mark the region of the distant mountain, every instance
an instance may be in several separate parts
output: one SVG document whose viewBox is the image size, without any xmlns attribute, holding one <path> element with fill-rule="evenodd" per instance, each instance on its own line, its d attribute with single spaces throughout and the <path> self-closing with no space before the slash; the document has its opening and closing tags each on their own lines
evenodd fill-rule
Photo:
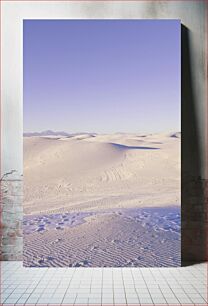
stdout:
<svg viewBox="0 0 208 306">
<path fill-rule="evenodd" d="M 40 136 L 59 136 L 70 137 L 82 135 L 96 135 L 96 133 L 81 132 L 77 133 L 72 133 L 70 134 L 66 132 L 62 131 L 58 131 L 46 130 L 47 131 L 37 132 L 27 132 L 23 133 L 24 138 L 25 137 Z"/>
<path fill-rule="evenodd" d="M 68 133 L 63 131 L 59 131 L 45 130 L 47 131 L 37 132 L 29 132 L 23 133 L 24 138 L 25 137 L 38 136 L 63 136 L 68 137 L 72 135 Z"/>
</svg>

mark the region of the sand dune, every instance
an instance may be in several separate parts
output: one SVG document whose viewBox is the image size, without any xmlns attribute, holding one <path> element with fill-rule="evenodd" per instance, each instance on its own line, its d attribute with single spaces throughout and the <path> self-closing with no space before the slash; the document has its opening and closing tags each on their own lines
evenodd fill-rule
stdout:
<svg viewBox="0 0 208 306">
<path fill-rule="evenodd" d="M 69 211 L 77 206 L 81 209 L 90 201 L 90 209 L 96 208 L 114 207 L 118 205 L 122 207 L 135 207 L 147 205 L 156 206 L 175 204 L 180 204 L 180 138 L 165 134 L 140 136 L 132 134 L 94 135 L 87 134 L 68 138 L 58 138 L 30 137 L 24 138 L 24 205 L 25 213 L 56 211 L 60 208 Z"/>
<path fill-rule="evenodd" d="M 24 138 L 24 238 L 24 265 L 29 266 L 33 265 L 42 266 L 154 266 L 170 265 L 174 266 L 180 264 L 180 231 L 171 231 L 171 224 L 178 224 L 180 211 L 180 133 L 169 133 L 145 135 L 141 134 L 126 134 L 120 133 L 109 135 L 86 134 L 85 133 L 67 137 L 44 137 L 36 136 Z M 151 209 L 143 213 L 140 209 Z M 161 222 L 165 226 L 157 228 Z"/>
</svg>

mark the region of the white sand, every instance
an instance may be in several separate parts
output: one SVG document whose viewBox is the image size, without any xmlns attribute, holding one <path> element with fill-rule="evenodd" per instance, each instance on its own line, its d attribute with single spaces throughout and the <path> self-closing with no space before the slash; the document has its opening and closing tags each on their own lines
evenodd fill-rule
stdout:
<svg viewBox="0 0 208 306">
<path fill-rule="evenodd" d="M 180 234 L 173 231 L 166 231 L 159 228 L 162 226 L 161 214 L 164 209 L 151 208 L 149 211 L 149 217 L 144 218 L 144 214 L 148 216 L 148 210 L 142 214 L 138 212 L 120 211 L 116 213 L 96 214 L 86 218 L 84 223 L 71 227 L 65 225 L 61 231 L 54 228 L 40 232 L 34 231 L 30 235 L 25 234 L 24 241 L 24 262 L 25 266 L 53 266 L 57 267 L 69 266 L 78 267 L 82 266 L 87 267 L 132 267 L 141 266 L 145 267 L 149 266 L 176 266 L 180 265 Z M 170 211 L 174 213 L 175 209 L 168 209 L 167 213 L 163 212 L 167 216 Z M 155 230 L 151 225 L 146 225 L 151 221 L 154 225 Z M 167 226 L 167 221 L 163 219 Z M 161 216 L 157 219 L 158 214 Z"/>
<path fill-rule="evenodd" d="M 26 214 L 37 213 L 49 213 L 67 211 L 78 211 L 112 208 L 125 208 L 151 206 L 159 206 L 180 205 L 180 133 L 172 134 L 161 134 L 144 135 L 128 134 L 98 135 L 82 134 L 70 138 L 30 137 L 24 137 L 24 210 Z"/>
<path fill-rule="evenodd" d="M 139 135 L 131 134 L 95 135 L 83 134 L 68 138 L 64 137 L 24 137 L 24 146 L 24 262 L 24 266 L 89 266 L 96 267 L 109 266 L 113 267 L 140 266 L 176 266 L 180 264 L 180 211 L 179 207 L 180 203 L 180 133 L 172 134 Z"/>
</svg>

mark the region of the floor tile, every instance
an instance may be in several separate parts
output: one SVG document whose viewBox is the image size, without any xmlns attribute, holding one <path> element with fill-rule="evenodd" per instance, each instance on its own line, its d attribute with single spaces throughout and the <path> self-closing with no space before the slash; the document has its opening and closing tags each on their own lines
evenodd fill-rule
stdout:
<svg viewBox="0 0 208 306">
<path fill-rule="evenodd" d="M 24 268 L 21 262 L 1 262 L 2 270 L 1 268 L 3 282 L 1 299 L 4 301 L 3 305 L 12 305 L 16 302 L 17 306 L 30 303 L 40 305 L 71 305 L 88 305 L 92 304 L 97 305 L 116 305 L 153 305 L 153 301 L 157 305 L 190 305 L 206 305 L 207 293 L 207 268 L 206 264 L 199 264 L 191 266 L 178 268 L 108 268 L 104 269 L 96 268 L 92 269 L 72 268 L 67 269 L 51 268 L 45 268 L 41 269 L 33 268 Z"/>
</svg>

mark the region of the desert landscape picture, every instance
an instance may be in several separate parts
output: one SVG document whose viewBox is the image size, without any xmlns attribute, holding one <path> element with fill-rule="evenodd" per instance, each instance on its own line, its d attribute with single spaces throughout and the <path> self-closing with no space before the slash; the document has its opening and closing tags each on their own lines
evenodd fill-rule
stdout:
<svg viewBox="0 0 208 306">
<path fill-rule="evenodd" d="M 180 126 L 180 22 L 176 20 L 24 20 L 24 217 L 23 221 L 24 241 L 24 266 L 35 267 L 140 267 L 179 266 L 181 230 L 180 219 L 181 208 L 180 181 L 181 177 L 180 156 L 181 139 Z"/>
</svg>

